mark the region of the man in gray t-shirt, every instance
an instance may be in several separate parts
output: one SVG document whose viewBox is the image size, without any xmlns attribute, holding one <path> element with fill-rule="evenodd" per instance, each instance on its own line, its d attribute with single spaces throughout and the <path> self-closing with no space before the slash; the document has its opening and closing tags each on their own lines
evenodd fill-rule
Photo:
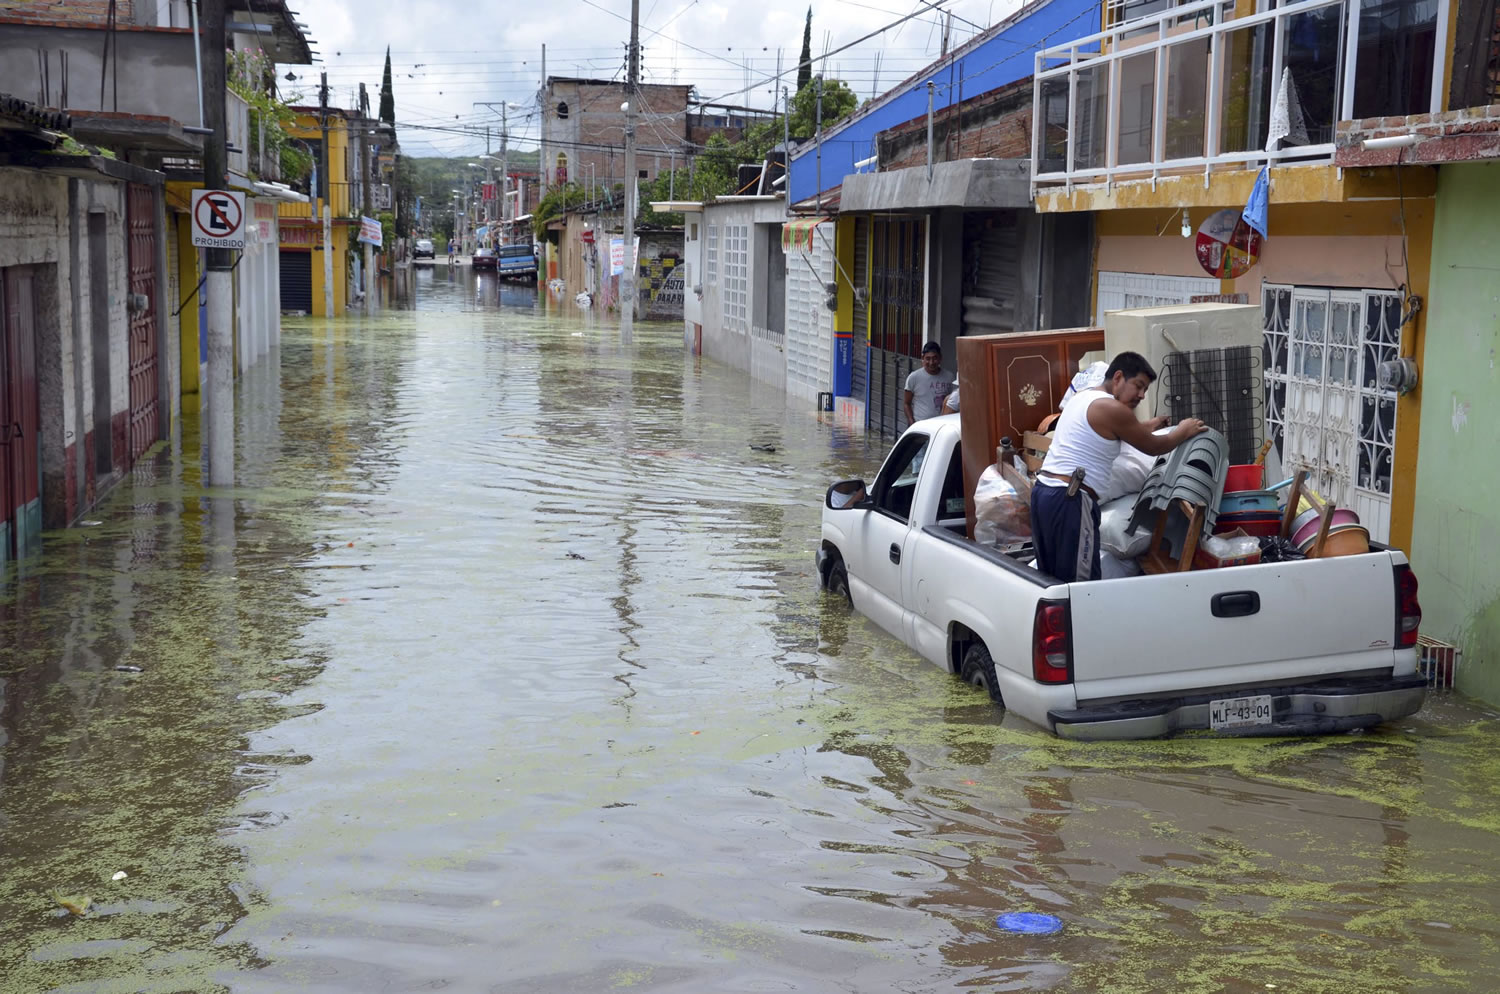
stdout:
<svg viewBox="0 0 1500 994">
<path fill-rule="evenodd" d="M 942 353 L 939 343 L 929 341 L 922 349 L 922 368 L 914 370 L 908 377 L 905 383 L 904 399 L 905 411 L 909 422 L 937 416 L 941 413 L 944 399 L 952 388 L 953 377 L 942 369 Z"/>
</svg>

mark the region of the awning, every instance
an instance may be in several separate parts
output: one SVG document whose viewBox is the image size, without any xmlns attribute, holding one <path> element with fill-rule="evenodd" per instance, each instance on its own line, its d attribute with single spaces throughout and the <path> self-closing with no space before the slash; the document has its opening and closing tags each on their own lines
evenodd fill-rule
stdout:
<svg viewBox="0 0 1500 994">
<path fill-rule="evenodd" d="M 782 245 L 783 251 L 811 251 L 813 245 L 814 231 L 819 224 L 832 219 L 825 216 L 790 219 L 783 224 Z"/>
</svg>

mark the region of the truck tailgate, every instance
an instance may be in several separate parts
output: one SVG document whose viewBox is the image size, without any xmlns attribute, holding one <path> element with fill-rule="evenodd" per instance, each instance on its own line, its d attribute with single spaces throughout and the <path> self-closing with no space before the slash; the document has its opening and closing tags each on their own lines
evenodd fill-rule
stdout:
<svg viewBox="0 0 1500 994">
<path fill-rule="evenodd" d="M 1194 571 L 1069 585 L 1075 691 L 1080 702 L 1263 683 L 1394 666 L 1395 598 L 1394 561 L 1386 551 L 1365 555 Z"/>
</svg>

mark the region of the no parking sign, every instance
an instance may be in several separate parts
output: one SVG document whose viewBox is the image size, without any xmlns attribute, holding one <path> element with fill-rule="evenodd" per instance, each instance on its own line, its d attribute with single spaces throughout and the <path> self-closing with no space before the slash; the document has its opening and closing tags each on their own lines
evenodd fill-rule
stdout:
<svg viewBox="0 0 1500 994">
<path fill-rule="evenodd" d="M 193 190 L 192 195 L 192 245 L 199 247 L 243 250 L 245 246 L 245 194 L 219 190 Z"/>
</svg>

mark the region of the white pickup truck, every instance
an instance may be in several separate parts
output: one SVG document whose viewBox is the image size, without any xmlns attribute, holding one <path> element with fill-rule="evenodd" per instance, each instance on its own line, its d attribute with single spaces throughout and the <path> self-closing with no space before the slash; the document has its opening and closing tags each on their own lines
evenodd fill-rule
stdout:
<svg viewBox="0 0 1500 994">
<path fill-rule="evenodd" d="M 1196 728 L 1228 735 L 1293 735 L 1327 733 L 1367 727 L 1412 714 L 1422 706 L 1427 682 L 1418 674 L 1416 580 L 1403 553 L 1374 545 L 1368 554 L 1064 584 L 1032 567 L 1030 547 L 1008 554 L 965 538 L 965 505 L 958 414 L 917 422 L 897 441 L 871 487 L 856 479 L 832 485 L 825 498 L 817 563 L 823 585 L 925 658 L 988 692 L 996 703 L 1061 736 L 1078 739 L 1148 738 Z"/>
</svg>

